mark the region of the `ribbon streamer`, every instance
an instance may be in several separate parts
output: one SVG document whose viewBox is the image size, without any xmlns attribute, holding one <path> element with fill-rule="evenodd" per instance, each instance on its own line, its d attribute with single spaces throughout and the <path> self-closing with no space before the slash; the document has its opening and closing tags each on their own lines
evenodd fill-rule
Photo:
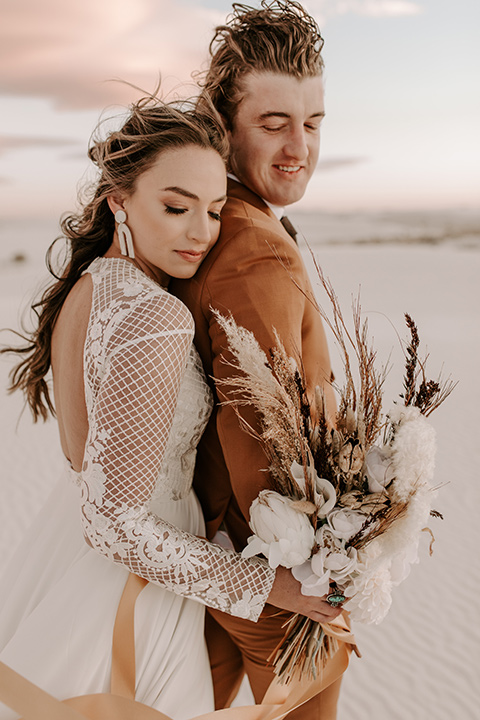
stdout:
<svg viewBox="0 0 480 720">
<path fill-rule="evenodd" d="M 134 610 L 136 599 L 148 581 L 130 573 L 119 604 L 113 633 L 112 658 L 111 693 L 106 693 L 80 696 L 60 701 L 0 661 L 0 700 L 20 714 L 23 720 L 173 720 L 168 715 L 134 700 L 135 687 Z M 312 698 L 338 679 L 347 668 L 352 648 L 356 650 L 355 641 L 343 617 L 339 616 L 334 622 L 322 626 L 325 633 L 341 642 L 339 649 L 315 680 L 294 679 L 287 685 L 281 683 L 275 678 L 267 690 L 261 704 L 213 711 L 190 720 L 281 720 L 289 713 Z"/>
</svg>

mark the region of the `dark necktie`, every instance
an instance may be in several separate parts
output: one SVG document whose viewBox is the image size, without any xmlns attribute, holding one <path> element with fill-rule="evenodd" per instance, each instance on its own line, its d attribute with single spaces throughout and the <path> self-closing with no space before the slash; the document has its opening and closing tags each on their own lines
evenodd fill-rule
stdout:
<svg viewBox="0 0 480 720">
<path fill-rule="evenodd" d="M 296 242 L 297 231 L 287 216 L 285 214 L 280 220 L 281 223 L 287 232 L 293 239 Z"/>
</svg>

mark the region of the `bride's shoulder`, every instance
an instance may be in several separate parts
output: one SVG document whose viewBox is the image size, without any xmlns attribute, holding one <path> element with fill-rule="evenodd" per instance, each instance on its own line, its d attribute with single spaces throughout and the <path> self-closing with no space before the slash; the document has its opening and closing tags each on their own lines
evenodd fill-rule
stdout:
<svg viewBox="0 0 480 720">
<path fill-rule="evenodd" d="M 115 337 L 127 326 L 139 337 L 146 334 L 170 333 L 181 331 L 193 333 L 193 319 L 191 313 L 181 300 L 174 296 L 130 262 L 119 258 L 97 258 L 86 271 L 92 276 L 93 283 L 96 288 L 95 312 L 110 323 L 111 328 L 116 327 Z"/>
</svg>

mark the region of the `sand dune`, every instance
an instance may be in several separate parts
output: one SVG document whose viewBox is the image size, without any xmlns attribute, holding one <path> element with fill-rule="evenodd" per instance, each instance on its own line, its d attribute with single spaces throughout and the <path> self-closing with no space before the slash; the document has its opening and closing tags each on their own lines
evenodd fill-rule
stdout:
<svg viewBox="0 0 480 720">
<path fill-rule="evenodd" d="M 430 371 L 434 376 L 441 368 L 459 382 L 452 396 L 430 417 L 437 432 L 438 446 L 436 481 L 440 488 L 435 506 L 446 519 L 431 521 L 436 539 L 433 556 L 429 558 L 427 538 L 423 544 L 421 562 L 395 593 L 391 612 L 380 626 L 357 626 L 355 630 L 364 658 L 353 658 L 344 681 L 338 720 L 443 720 L 480 718 L 480 697 L 478 691 L 478 669 L 480 665 L 480 578 L 478 556 L 480 545 L 480 461 L 479 424 L 480 388 L 478 361 L 480 349 L 479 294 L 480 252 L 474 248 L 447 243 L 438 246 L 410 245 L 318 245 L 318 258 L 335 287 L 347 314 L 351 295 L 361 286 L 363 308 L 369 315 L 372 334 L 381 359 L 391 356 L 393 367 L 387 379 L 385 394 L 387 406 L 401 391 L 402 358 L 396 333 L 404 337 L 402 312 L 409 311 L 418 324 L 420 335 L 430 354 Z M 2 462 L 0 520 L 0 571 L 61 470 L 61 460 L 54 421 L 34 428 L 26 412 L 17 424 L 22 398 L 8 397 L 1 390 L 0 447 Z M 40 274 L 39 263 L 4 263 L 0 269 L 0 327 L 16 325 L 19 304 L 26 298 Z M 0 359 L 0 383 L 4 389 L 9 362 Z M 332 344 L 332 356 L 337 377 L 342 374 L 338 356 Z"/>
</svg>

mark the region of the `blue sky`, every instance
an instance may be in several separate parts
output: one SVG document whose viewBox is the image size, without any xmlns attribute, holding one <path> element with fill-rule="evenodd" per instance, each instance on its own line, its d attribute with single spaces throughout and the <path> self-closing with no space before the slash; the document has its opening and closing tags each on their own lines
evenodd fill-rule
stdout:
<svg viewBox="0 0 480 720">
<path fill-rule="evenodd" d="M 480 25 L 479 0 L 312 0 L 304 5 L 318 19 L 325 39 L 326 118 L 322 131 L 321 161 L 299 208 L 326 211 L 476 207 L 480 205 L 480 51 L 477 36 Z M 0 46 L 0 217 L 55 217 L 74 206 L 77 185 L 88 167 L 85 153 L 90 133 L 106 105 L 114 112 L 137 95 L 111 78 L 121 78 L 151 91 L 161 71 L 166 91 L 190 80 L 190 73 L 204 66 L 212 28 L 230 12 L 231 2 L 217 0 L 75 0 L 3 0 Z"/>
</svg>

